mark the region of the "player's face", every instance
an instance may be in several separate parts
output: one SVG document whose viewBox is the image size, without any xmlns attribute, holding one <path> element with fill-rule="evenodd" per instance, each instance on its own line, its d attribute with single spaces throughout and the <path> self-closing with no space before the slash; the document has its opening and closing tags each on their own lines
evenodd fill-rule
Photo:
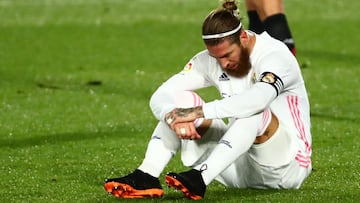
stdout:
<svg viewBox="0 0 360 203">
<path fill-rule="evenodd" d="M 237 77 L 242 77 L 246 75 L 249 71 L 250 67 L 249 56 L 249 50 L 241 45 L 240 43 L 240 45 L 236 43 L 231 43 L 227 40 L 224 40 L 224 41 L 216 45 L 212 46 L 207 46 L 210 55 L 214 57 L 220 64 L 223 69 L 230 75 Z"/>
</svg>

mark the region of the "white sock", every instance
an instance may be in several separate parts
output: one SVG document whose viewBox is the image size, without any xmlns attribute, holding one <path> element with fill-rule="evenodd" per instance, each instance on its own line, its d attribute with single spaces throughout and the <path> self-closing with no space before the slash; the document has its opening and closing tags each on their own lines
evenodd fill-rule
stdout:
<svg viewBox="0 0 360 203">
<path fill-rule="evenodd" d="M 206 186 L 239 157 L 244 153 L 247 152 L 252 145 L 256 137 L 258 130 L 262 123 L 262 113 L 248 118 L 238 119 L 232 123 L 228 130 L 213 150 L 209 156 L 206 160 L 195 167 L 195 169 L 202 171 L 202 176 Z"/>
<path fill-rule="evenodd" d="M 226 131 L 227 130 L 227 126 L 222 119 L 213 119 L 210 127 L 202 137 L 200 140 L 184 140 L 182 141 L 181 150 L 181 159 L 184 165 L 189 167 L 194 166 L 204 161 L 210 154 L 212 150 L 217 144 Z"/>
<path fill-rule="evenodd" d="M 163 122 L 159 122 L 159 123 L 155 129 L 148 145 L 145 157 L 142 164 L 137 168 L 153 176 L 158 178 L 165 167 L 178 150 L 180 146 L 180 140 L 176 136 L 174 132 Z"/>
</svg>

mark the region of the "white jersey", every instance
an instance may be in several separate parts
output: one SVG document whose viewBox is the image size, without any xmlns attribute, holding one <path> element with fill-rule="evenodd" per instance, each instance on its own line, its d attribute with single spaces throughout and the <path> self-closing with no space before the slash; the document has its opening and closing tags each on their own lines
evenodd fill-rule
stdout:
<svg viewBox="0 0 360 203">
<path fill-rule="evenodd" d="M 299 151 L 296 158 L 305 165 L 310 163 L 311 149 L 310 116 L 309 102 L 306 90 L 299 66 L 296 59 L 283 43 L 271 37 L 265 32 L 259 35 L 255 34 L 256 41 L 250 56 L 251 69 L 245 77 L 239 78 L 228 75 L 221 67 L 217 60 L 209 55 L 207 50 L 202 51 L 196 55 L 190 60 L 182 71 L 169 79 L 159 87 L 153 95 L 150 101 L 150 106 L 156 118 L 163 121 L 166 113 L 170 112 L 175 106 L 175 102 L 172 95 L 182 91 L 199 89 L 211 86 L 215 86 L 221 94 L 222 99 L 213 101 L 203 104 L 203 111 L 206 119 L 221 118 L 243 118 L 251 116 L 270 108 L 285 128 L 298 138 L 299 144 L 303 146 Z"/>
</svg>

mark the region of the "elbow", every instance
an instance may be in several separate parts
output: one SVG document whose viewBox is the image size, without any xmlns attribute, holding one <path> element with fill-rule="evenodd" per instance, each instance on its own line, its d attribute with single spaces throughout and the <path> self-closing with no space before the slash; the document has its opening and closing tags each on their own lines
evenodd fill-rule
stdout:
<svg viewBox="0 0 360 203">
<path fill-rule="evenodd" d="M 155 99 L 154 94 L 152 94 L 151 98 L 150 96 L 149 105 L 151 110 L 153 111 L 153 108 L 156 102 L 155 103 L 156 97 Z"/>
<path fill-rule="evenodd" d="M 260 112 L 266 109 L 270 104 L 270 102 L 266 102 L 265 98 L 262 100 L 257 100 L 257 102 L 254 102 L 254 109 L 258 110 L 256 111 L 259 112 Z"/>
<path fill-rule="evenodd" d="M 166 91 L 161 90 L 157 89 L 150 98 L 149 103 L 150 108 L 154 116 L 159 120 L 163 120 L 165 116 L 166 113 L 170 111 L 174 108 L 174 105 L 172 104 L 171 93 Z"/>
</svg>

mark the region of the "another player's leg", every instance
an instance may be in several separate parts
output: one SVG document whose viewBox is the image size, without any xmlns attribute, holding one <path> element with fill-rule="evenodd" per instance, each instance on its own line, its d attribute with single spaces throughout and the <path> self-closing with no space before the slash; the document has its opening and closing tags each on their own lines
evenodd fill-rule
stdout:
<svg viewBox="0 0 360 203">
<path fill-rule="evenodd" d="M 286 18 L 284 5 L 283 0 L 252 0 L 255 2 L 259 16 L 262 22 L 263 22 L 263 26 L 264 30 L 268 32 L 270 36 L 271 36 L 285 43 L 293 54 L 296 55 L 295 45 L 294 40 L 292 36 L 290 28 Z"/>
<path fill-rule="evenodd" d="M 258 34 L 262 33 L 264 30 L 263 22 L 261 20 L 257 11 L 257 8 L 253 1 L 254 0 L 246 0 L 246 5 L 247 13 L 249 20 L 249 24 L 248 29 Z"/>
<path fill-rule="evenodd" d="M 264 27 L 264 28 L 269 34 L 271 36 L 285 43 L 294 56 L 296 55 L 295 43 L 290 30 L 285 14 L 281 13 L 273 15 L 272 15 L 266 18 L 263 23 Z"/>
</svg>

